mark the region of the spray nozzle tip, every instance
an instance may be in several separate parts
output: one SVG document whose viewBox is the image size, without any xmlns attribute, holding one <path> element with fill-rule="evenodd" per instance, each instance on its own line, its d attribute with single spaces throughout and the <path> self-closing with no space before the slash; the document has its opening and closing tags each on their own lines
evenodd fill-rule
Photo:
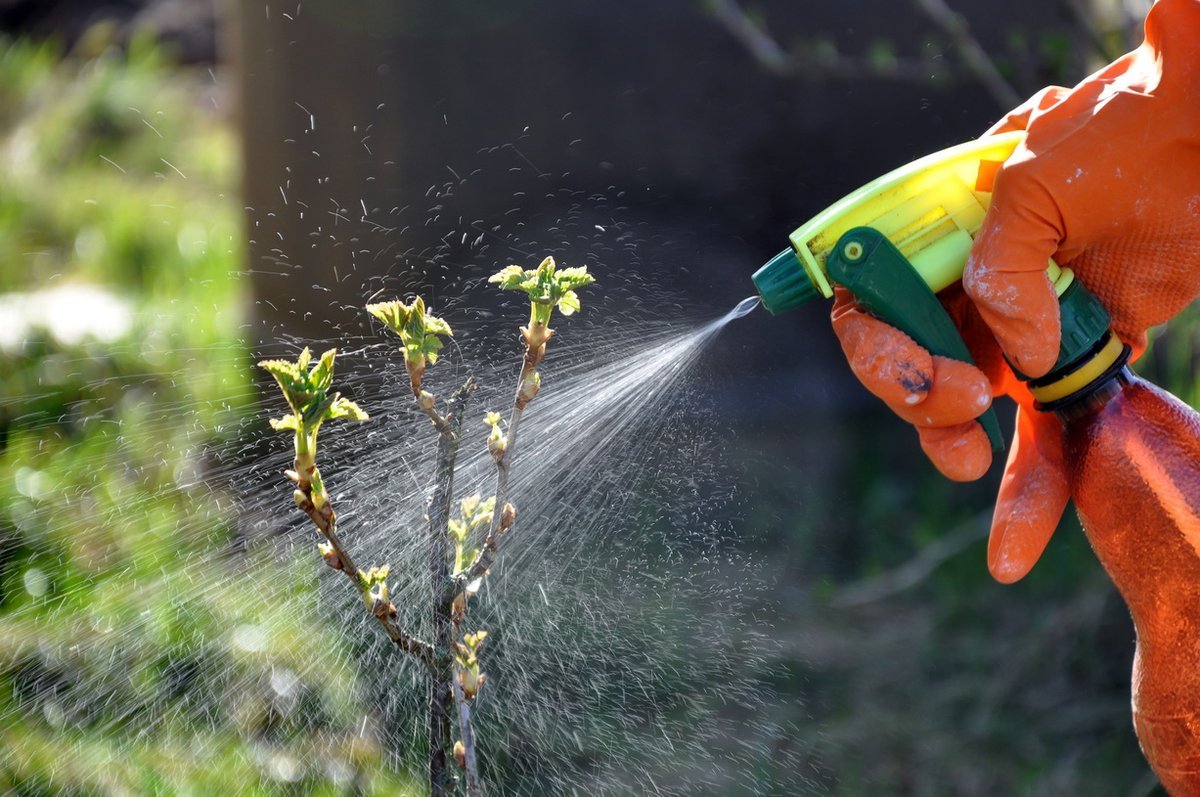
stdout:
<svg viewBox="0 0 1200 797">
<path fill-rule="evenodd" d="M 763 306 L 774 315 L 794 308 L 820 295 L 801 264 L 794 249 L 789 247 L 766 263 L 752 276 L 752 280 L 761 297 Z"/>
<path fill-rule="evenodd" d="M 743 317 L 751 312 L 760 304 L 761 300 L 757 294 L 744 299 L 736 305 L 730 314 L 732 319 L 737 319 Z"/>
</svg>

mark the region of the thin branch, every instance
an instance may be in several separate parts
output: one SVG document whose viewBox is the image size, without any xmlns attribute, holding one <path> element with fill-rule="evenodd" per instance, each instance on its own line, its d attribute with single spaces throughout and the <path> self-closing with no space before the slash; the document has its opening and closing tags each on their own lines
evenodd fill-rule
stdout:
<svg viewBox="0 0 1200 797">
<path fill-rule="evenodd" d="M 456 676 L 453 680 L 453 692 L 458 711 L 460 737 L 464 747 L 466 789 L 468 797 L 482 797 L 482 784 L 478 772 L 478 763 L 477 748 L 472 725 L 470 704 L 467 700 L 460 681 Z"/>
<path fill-rule="evenodd" d="M 902 565 L 874 577 L 849 584 L 839 590 L 829 605 L 840 608 L 851 608 L 883 600 L 923 582 L 944 562 L 957 555 L 973 544 L 987 536 L 990 518 L 988 514 L 979 514 L 954 530 L 921 549 L 918 554 Z"/>
<path fill-rule="evenodd" d="M 417 404 L 419 409 L 429 417 L 438 433 L 444 437 L 450 433 L 450 425 L 446 418 L 439 414 L 433 405 L 432 400 L 426 403 L 422 403 L 420 394 L 418 392 L 417 397 Z"/>
<path fill-rule="evenodd" d="M 433 662 L 429 693 L 429 725 L 428 729 L 430 797 L 442 797 L 453 789 L 455 779 L 449 768 L 449 760 L 453 744 L 452 731 L 454 665 L 452 652 L 456 633 L 452 604 L 455 596 L 454 582 L 450 573 L 448 529 L 456 461 L 467 400 L 477 387 L 470 377 L 448 400 L 448 409 L 439 433 L 434 485 L 428 509 L 428 531 L 430 578 L 435 640 Z"/>
<path fill-rule="evenodd" d="M 335 570 L 340 570 L 350 579 L 361 598 L 369 594 L 359 575 L 359 570 L 341 542 L 336 530 L 336 517 L 331 502 L 326 501 L 319 510 L 312 501 L 311 474 L 304 474 L 294 481 L 306 498 L 299 506 L 310 518 L 316 527 L 327 540 L 335 559 L 327 559 L 327 563 Z M 403 629 L 395 620 L 395 607 L 389 602 L 376 601 L 376 605 L 369 608 L 367 612 L 378 621 L 394 644 L 423 663 L 427 667 L 432 668 L 434 659 L 433 647 Z"/>
<path fill-rule="evenodd" d="M 527 345 L 523 365 L 514 394 L 513 405 L 506 428 L 506 442 L 503 453 L 496 458 L 497 473 L 493 514 L 484 543 L 472 564 L 456 580 L 456 593 L 464 593 L 469 585 L 487 574 L 499 555 L 500 539 L 511 527 L 515 519 L 515 509 L 507 502 L 509 469 L 510 463 L 515 454 L 518 433 L 524 409 L 529 400 L 523 397 L 526 378 L 535 368 L 544 354 L 544 345 L 537 348 Z"/>
<path fill-rule="evenodd" d="M 849 56 L 833 51 L 801 56 L 783 47 L 761 23 L 756 20 L 735 0 L 707 0 L 707 5 L 714 18 L 728 31 L 765 70 L 774 75 L 819 79 L 832 76 L 843 79 L 880 78 L 918 82 L 928 82 L 932 65 L 922 60 L 891 57 L 881 60 Z M 944 0 L 914 0 L 923 12 L 951 38 L 972 78 L 980 83 L 1005 111 L 1019 104 L 1020 96 L 1000 73 L 993 61 L 970 31 L 962 17 L 947 6 Z"/>
<path fill-rule="evenodd" d="M 1079 0 L 1059 0 L 1059 5 L 1067 11 L 1082 31 L 1097 56 L 1105 62 L 1114 60 L 1121 54 L 1117 52 L 1112 52 L 1091 14 L 1083 8 Z"/>
<path fill-rule="evenodd" d="M 740 42 L 759 64 L 772 74 L 781 75 L 789 75 L 797 72 L 797 59 L 783 48 L 775 39 L 734 0 L 709 0 L 708 5 L 713 16 Z"/>
<path fill-rule="evenodd" d="M 1022 99 L 1010 83 L 1001 75 L 994 62 L 971 32 L 964 18 L 948 6 L 945 0 L 915 0 L 916 5 L 937 25 L 948 35 L 955 45 L 965 66 L 974 75 L 1004 111 L 1018 106 Z"/>
</svg>

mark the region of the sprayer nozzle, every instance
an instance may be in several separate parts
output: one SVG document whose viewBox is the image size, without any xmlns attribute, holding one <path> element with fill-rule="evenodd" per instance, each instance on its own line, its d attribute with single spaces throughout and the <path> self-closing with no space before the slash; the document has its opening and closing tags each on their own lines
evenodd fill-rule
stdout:
<svg viewBox="0 0 1200 797">
<path fill-rule="evenodd" d="M 771 313 L 775 315 L 794 308 L 818 296 L 819 292 L 798 259 L 795 250 L 790 247 L 774 257 L 764 265 L 752 276 L 752 280 L 762 299 L 763 306 Z"/>
</svg>

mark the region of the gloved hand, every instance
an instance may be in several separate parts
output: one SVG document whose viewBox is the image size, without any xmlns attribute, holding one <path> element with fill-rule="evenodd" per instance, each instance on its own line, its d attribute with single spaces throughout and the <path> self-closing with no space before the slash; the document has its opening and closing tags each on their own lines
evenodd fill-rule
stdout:
<svg viewBox="0 0 1200 797">
<path fill-rule="evenodd" d="M 1045 374 L 1057 359 L 1060 331 L 1057 299 L 1045 273 L 1048 258 L 1071 268 L 1112 314 L 1114 331 L 1139 355 L 1146 346 L 1145 330 L 1170 319 L 1200 293 L 1200 60 L 1195 43 L 1200 40 L 1200 0 L 1159 0 L 1147 16 L 1145 44 L 1070 89 L 1049 87 L 1001 120 L 988 134 L 1024 129 L 1028 135 L 997 175 L 991 207 L 976 238 L 963 279 L 964 291 L 942 294 L 980 368 L 932 356 L 904 334 L 858 309 L 848 292 L 837 292 L 832 322 L 855 375 L 901 417 L 917 426 L 923 449 L 942 473 L 958 481 L 979 478 L 990 465 L 991 455 L 983 430 L 975 420 L 993 395 L 1008 394 L 1019 403 L 1016 431 L 997 500 L 988 551 L 988 568 L 997 580 L 1008 583 L 1022 578 L 1039 559 L 1070 497 L 1058 419 L 1033 409 L 1033 400 L 999 355 L 996 342 L 1015 366 L 1031 378 Z"/>
</svg>

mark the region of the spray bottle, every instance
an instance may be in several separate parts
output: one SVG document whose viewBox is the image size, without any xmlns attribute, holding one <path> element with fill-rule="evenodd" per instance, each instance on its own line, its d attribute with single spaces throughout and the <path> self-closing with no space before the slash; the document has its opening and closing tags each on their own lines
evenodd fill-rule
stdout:
<svg viewBox="0 0 1200 797">
<path fill-rule="evenodd" d="M 1137 633 L 1132 688 L 1134 723 L 1144 754 L 1170 794 L 1200 796 L 1200 415 L 1179 400 L 1132 373 L 1127 366 L 1130 351 L 1111 330 L 1109 313 L 1069 270 L 1050 262 L 1046 272 L 1059 298 L 1062 333 L 1060 356 L 1048 374 L 1032 380 L 1019 373 L 1043 412 L 1052 412 L 1062 421 L 1069 483 L 1087 538 L 1131 611 Z M 971 363 L 968 349 L 935 293 L 961 280 L 969 251 L 989 205 L 994 177 L 1024 136 L 1019 132 L 979 139 L 930 155 L 878 178 L 826 209 L 790 235 L 791 245 L 752 275 L 763 305 L 775 315 L 821 296 L 831 298 L 834 282 L 850 291 L 862 308 L 906 333 L 932 353 Z M 991 409 L 978 418 L 996 452 L 1005 445 Z"/>
</svg>

